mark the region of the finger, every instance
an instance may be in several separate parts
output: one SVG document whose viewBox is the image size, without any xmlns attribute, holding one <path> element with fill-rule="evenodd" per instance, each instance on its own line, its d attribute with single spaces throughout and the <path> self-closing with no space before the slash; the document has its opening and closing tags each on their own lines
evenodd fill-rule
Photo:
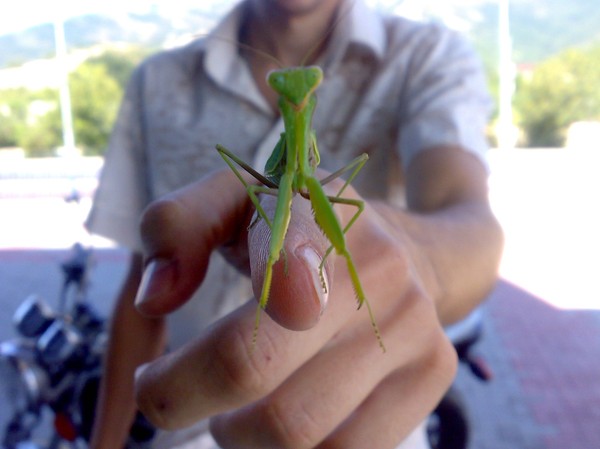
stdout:
<svg viewBox="0 0 600 449">
<path fill-rule="evenodd" d="M 395 371 L 382 382 L 377 387 L 361 405 L 317 448 L 342 447 L 348 449 L 361 449 L 367 447 L 374 447 L 382 449 L 394 449 L 409 436 L 418 440 L 426 437 L 422 434 L 410 435 L 413 430 L 423 423 L 450 386 L 456 371 L 456 356 L 452 347 L 445 337 L 440 333 L 433 344 L 434 351 L 417 363 Z"/>
<path fill-rule="evenodd" d="M 264 313 L 255 347 L 252 346 L 256 302 L 252 301 L 216 323 L 201 334 L 197 340 L 145 367 L 136 380 L 136 395 L 139 407 L 149 420 L 161 428 L 176 429 L 213 415 L 244 406 L 269 394 L 286 380 L 289 376 L 310 359 L 348 323 L 350 315 L 363 324 L 355 329 L 361 329 L 366 342 L 378 356 L 382 356 L 366 315 L 356 311 L 352 288 L 340 275 L 341 281 L 332 286 L 331 301 L 318 326 L 300 333 L 283 328 Z"/>
<path fill-rule="evenodd" d="M 319 267 L 329 243 L 314 221 L 310 202 L 298 195 L 293 198 L 291 219 L 284 242 L 284 249 L 280 255 L 280 260 L 273 266 L 273 276 L 267 306 L 268 314 L 280 324 L 290 329 L 301 330 L 314 326 L 318 321 L 326 305 L 328 297 L 328 278 L 334 269 L 328 264 L 322 271 Z M 264 220 L 260 220 L 251 229 L 248 237 L 251 273 L 255 296 L 259 298 L 262 292 L 271 236 L 271 232 Z M 260 202 L 269 217 L 273 216 L 276 205 L 276 197 L 265 195 Z"/>
<path fill-rule="evenodd" d="M 379 383 L 399 366 L 403 368 L 400 375 L 392 385 L 399 386 L 403 394 L 415 386 L 420 376 L 432 380 L 423 382 L 430 388 L 422 402 L 411 403 L 415 413 L 401 418 L 393 432 L 382 433 L 381 440 L 396 442 L 423 418 L 451 381 L 455 371 L 440 362 L 453 357 L 451 345 L 440 345 L 445 349 L 441 352 L 438 342 L 445 338 L 435 319 L 435 312 L 431 303 L 416 292 L 405 301 L 402 310 L 395 310 L 402 319 L 383 321 L 382 330 L 387 339 L 393 341 L 387 354 L 382 354 L 374 343 L 368 323 L 354 324 L 352 331 L 339 337 L 337 343 L 322 351 L 300 368 L 269 396 L 244 408 L 211 419 L 211 430 L 222 448 L 244 447 L 249 448 L 275 447 L 300 449 L 315 447 L 351 416 L 354 420 L 354 410 L 370 403 L 371 399 L 366 400 Z M 377 444 L 355 444 L 347 437 L 345 443 L 337 447 L 353 448 L 384 447 Z M 414 394 L 418 397 L 424 392 L 420 390 Z M 398 399 L 405 407 L 408 402 Z M 412 344 L 400 344 L 408 340 Z M 344 438 L 346 434 L 340 434 L 338 438 Z M 438 352 L 444 356 L 437 359 Z M 367 421 L 367 415 L 360 415 Z"/>
<path fill-rule="evenodd" d="M 367 355 L 362 347 L 352 344 L 346 344 L 329 351 L 321 352 L 296 372 L 282 385 L 270 395 L 262 400 L 232 412 L 220 415 L 211 419 L 211 432 L 221 448 L 243 447 L 248 449 L 269 447 L 302 449 L 312 448 L 347 417 L 351 410 L 358 407 L 386 370 L 376 368 L 389 363 L 381 352 L 371 351 Z"/>
<path fill-rule="evenodd" d="M 144 213 L 141 222 L 141 230 L 146 266 L 136 302 L 140 311 L 150 315 L 164 314 L 175 309 L 191 296 L 205 276 L 210 254 L 216 248 L 227 243 L 241 235 L 240 228 L 246 225 L 249 212 L 247 197 L 244 189 L 234 175 L 226 171 L 221 171 L 210 175 L 200 181 L 173 193 L 150 205 Z"/>
<path fill-rule="evenodd" d="M 308 329 L 316 324 L 327 305 L 335 271 L 334 264 L 335 254 L 331 253 L 323 267 L 321 262 L 331 244 L 317 224 L 310 200 L 298 194 L 293 199 L 291 217 L 280 259 L 273 268 L 273 278 L 266 308 L 270 316 L 280 324 L 290 329 L 299 330 Z M 249 243 L 250 261 L 254 293 L 258 299 L 261 295 L 271 239 L 271 232 L 264 220 L 258 220 L 250 230 Z M 272 218 L 277 205 L 277 197 L 270 195 L 262 195 L 261 204 L 268 217 Z M 354 208 L 346 206 L 335 206 L 340 215 L 338 223 L 341 229 L 355 212 Z M 343 180 L 335 179 L 325 187 L 329 194 L 335 195 L 343 184 Z M 360 199 L 350 185 L 345 192 L 345 196 Z M 323 177 L 326 172 L 319 170 L 319 176 Z"/>
<path fill-rule="evenodd" d="M 139 408 L 150 421 L 160 428 L 173 429 L 184 427 L 207 417 L 246 405 L 269 394 L 321 348 L 343 324 L 348 314 L 357 312 L 351 301 L 338 301 L 328 309 L 321 324 L 301 333 L 285 329 L 265 315 L 262 320 L 256 347 L 251 346 L 256 306 L 255 301 L 251 301 L 204 331 L 198 339 L 144 367 L 136 377 L 136 396 Z M 369 339 L 375 349 L 375 340 Z"/>
<path fill-rule="evenodd" d="M 283 328 L 264 316 L 255 350 L 251 347 L 255 306 L 249 304 L 215 325 L 200 338 L 186 347 L 144 370 L 137 382 L 137 396 L 141 410 L 159 427 L 176 428 L 188 425 L 195 421 L 224 411 L 243 406 L 268 394 L 280 385 L 296 370 L 337 334 L 336 339 L 340 338 L 340 329 L 349 322 L 349 316 L 359 317 L 349 324 L 350 333 L 361 333 L 377 354 L 382 356 L 365 313 L 357 313 L 352 288 L 344 269 L 331 285 L 329 305 L 322 318 L 320 324 L 302 333 L 292 332 Z M 367 281 L 374 284 L 374 297 L 379 296 L 379 290 L 399 292 L 404 282 L 398 274 L 385 273 L 375 267 L 374 262 L 384 253 L 374 248 L 368 251 L 365 264 Z M 380 311 L 383 303 L 374 305 L 376 315 Z M 362 326 L 353 327 L 360 318 Z M 392 248 L 391 244 L 383 244 L 384 248 Z M 388 281 L 381 282 L 382 277 Z"/>
</svg>

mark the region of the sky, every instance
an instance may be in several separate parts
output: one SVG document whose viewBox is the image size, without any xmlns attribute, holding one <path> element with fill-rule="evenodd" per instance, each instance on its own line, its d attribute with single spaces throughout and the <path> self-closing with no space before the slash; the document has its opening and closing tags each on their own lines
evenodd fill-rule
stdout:
<svg viewBox="0 0 600 449">
<path fill-rule="evenodd" d="M 56 0 L 52 1 L 44 0 L 0 0 L 0 35 L 6 34 L 24 29 L 38 24 L 51 22 L 58 18 L 64 19 L 88 13 L 117 13 L 141 11 L 146 11 L 150 8 L 163 9 L 172 13 L 178 9 L 201 8 L 210 9 L 216 7 L 223 11 L 238 0 L 101 0 Z M 387 9 L 391 9 L 400 6 L 404 15 L 411 15 L 418 14 L 417 10 L 425 5 L 439 9 L 449 8 L 464 4 L 469 5 L 493 0 L 366 0 L 372 4 Z"/>
<path fill-rule="evenodd" d="M 63 19 L 89 13 L 111 13 L 147 11 L 151 8 L 168 8 L 172 10 L 189 8 L 191 6 L 209 8 L 213 5 L 233 3 L 237 0 L 156 0 L 152 1 L 144 0 L 56 0 L 52 1 L 44 0 L 0 0 L 0 35 L 6 34 L 24 29 L 38 24 L 52 22 L 58 18 Z"/>
</svg>

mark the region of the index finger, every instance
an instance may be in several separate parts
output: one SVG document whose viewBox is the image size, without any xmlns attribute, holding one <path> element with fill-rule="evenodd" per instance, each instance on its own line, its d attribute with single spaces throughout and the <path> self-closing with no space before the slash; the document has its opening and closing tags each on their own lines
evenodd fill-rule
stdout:
<svg viewBox="0 0 600 449">
<path fill-rule="evenodd" d="M 199 181 L 170 194 L 151 204 L 143 214 L 140 227 L 142 240 L 144 248 L 145 270 L 136 301 L 139 310 L 148 315 L 160 315 L 173 311 L 188 299 L 203 280 L 207 270 L 210 254 L 218 247 L 233 243 L 240 238 L 245 238 L 245 228 L 251 209 L 244 189 L 234 176 L 224 170 L 211 174 Z"/>
<path fill-rule="evenodd" d="M 285 329 L 264 313 L 255 347 L 252 343 L 256 305 L 255 301 L 251 301 L 206 329 L 197 339 L 173 353 L 164 356 L 142 369 L 136 378 L 136 397 L 139 408 L 150 421 L 160 428 L 169 429 L 183 428 L 202 419 L 242 407 L 267 395 L 275 389 L 326 345 L 347 321 L 349 316 L 356 313 L 354 303 L 350 301 L 332 301 L 323 321 L 317 326 L 302 332 Z M 352 295 L 351 289 L 335 289 L 344 296 Z M 370 330 L 369 323 L 364 323 L 367 335 Z M 378 348 L 373 344 L 376 353 Z"/>
<path fill-rule="evenodd" d="M 179 307 L 193 294 L 205 276 L 211 252 L 220 248 L 229 261 L 245 272 L 252 272 L 254 291 L 258 298 L 263 286 L 264 269 L 270 240 L 270 230 L 263 219 L 253 223 L 249 238 L 247 228 L 252 206 L 244 187 L 230 171 L 219 171 L 152 204 L 144 213 L 141 229 L 145 252 L 146 268 L 136 303 L 141 312 L 148 315 L 163 315 Z M 282 325 L 297 330 L 309 328 L 317 322 L 324 308 L 326 295 L 321 279 L 325 271 L 318 268 L 328 243 L 314 222 L 309 202 L 297 196 L 293 203 L 294 212 L 284 243 L 283 259 L 274 267 L 272 286 L 266 311 Z M 267 195 L 263 202 L 266 213 L 272 215 L 276 206 L 273 197 Z"/>
</svg>

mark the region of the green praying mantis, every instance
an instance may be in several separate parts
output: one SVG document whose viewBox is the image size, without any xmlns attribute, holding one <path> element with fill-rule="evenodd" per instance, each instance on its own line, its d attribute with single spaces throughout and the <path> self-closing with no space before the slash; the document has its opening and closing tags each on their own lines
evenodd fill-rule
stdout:
<svg viewBox="0 0 600 449">
<path fill-rule="evenodd" d="M 331 244 L 321 261 L 319 269 L 323 290 L 327 289 L 323 273 L 326 260 L 333 250 L 345 259 L 358 304 L 359 309 L 366 304 L 374 332 L 381 348 L 385 353 L 385 348 L 370 305 L 364 292 L 351 254 L 346 244 L 345 235 L 364 210 L 363 201 L 340 196 L 369 158 L 364 153 L 336 172 L 320 180 L 314 175 L 320 159 L 315 132 L 312 128 L 312 118 L 316 103 L 315 91 L 323 80 L 323 70 L 317 66 L 302 66 L 271 71 L 267 77 L 268 84 L 279 96 L 278 104 L 284 123 L 284 130 L 265 166 L 264 175 L 259 173 L 223 146 L 217 144 L 216 149 L 244 186 L 260 218 L 267 224 L 271 232 L 269 252 L 262 289 L 257 310 L 252 345 L 256 343 L 261 311 L 266 307 L 269 297 L 274 264 L 280 259 L 291 216 L 292 197 L 298 194 L 310 201 L 316 222 Z M 342 227 L 333 209 L 334 203 L 354 206 L 357 210 L 346 225 Z M 267 216 L 258 199 L 259 193 L 277 196 L 275 213 L 272 220 Z M 349 171 L 350 175 L 335 196 L 325 194 L 323 186 Z M 242 168 L 262 185 L 250 184 L 244 179 L 235 164 Z"/>
</svg>

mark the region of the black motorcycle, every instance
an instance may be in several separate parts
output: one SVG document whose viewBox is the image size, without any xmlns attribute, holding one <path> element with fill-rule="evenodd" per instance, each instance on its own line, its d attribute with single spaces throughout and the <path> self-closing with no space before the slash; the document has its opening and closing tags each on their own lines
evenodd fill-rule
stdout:
<svg viewBox="0 0 600 449">
<path fill-rule="evenodd" d="M 428 432 L 429 442 L 432 449 L 467 449 L 470 435 L 468 410 L 460 393 L 455 387 L 451 387 L 442 399 L 430 417 L 428 424 Z M 480 380 L 486 382 L 492 379 L 492 373 L 483 359 L 475 353 L 474 347 L 481 337 L 483 329 L 482 322 L 482 309 L 477 309 L 463 320 L 451 326 L 446 329 L 447 336 L 452 341 L 457 352 L 460 363 L 466 364 L 474 376 Z"/>
<path fill-rule="evenodd" d="M 5 427 L 0 449 L 82 449 L 87 447 L 92 427 L 101 370 L 101 363 L 107 340 L 106 322 L 92 307 L 87 300 L 88 276 L 91 259 L 91 251 L 76 243 L 71 257 L 61 265 L 64 278 L 56 311 L 37 295 L 30 296 L 18 307 L 13 318 L 18 338 L 0 343 L 0 383 L 12 414 Z M 131 430 L 129 447 L 142 447 L 153 437 L 154 429 L 139 413 Z M 38 434 L 48 412 L 52 416 L 53 426 L 41 442 L 34 442 L 34 433 Z"/>
<path fill-rule="evenodd" d="M 29 296 L 17 309 L 12 319 L 19 337 L 0 343 L 0 389 L 4 390 L 12 415 L 5 427 L 0 449 L 86 449 L 90 437 L 101 373 L 101 362 L 107 344 L 106 320 L 93 309 L 87 300 L 88 276 L 91 260 L 91 251 L 78 244 L 73 247 L 73 255 L 61 265 L 64 281 L 61 289 L 57 311 L 53 310 L 45 301 L 36 295 Z M 452 387 L 431 415 L 428 426 L 428 435 L 432 449 L 467 449 L 469 434 L 468 412 L 458 392 Z M 481 360 L 471 350 L 482 334 L 481 312 L 477 311 L 465 320 L 446 330 L 449 338 L 453 341 L 461 362 L 468 364 L 475 376 L 487 382 L 492 375 Z M 147 448 L 155 433 L 154 427 L 139 413 L 132 427 L 127 448 Z M 43 413 L 48 411 L 53 418 L 53 425 L 43 442 L 34 442 L 34 433 L 44 425 Z"/>
</svg>

